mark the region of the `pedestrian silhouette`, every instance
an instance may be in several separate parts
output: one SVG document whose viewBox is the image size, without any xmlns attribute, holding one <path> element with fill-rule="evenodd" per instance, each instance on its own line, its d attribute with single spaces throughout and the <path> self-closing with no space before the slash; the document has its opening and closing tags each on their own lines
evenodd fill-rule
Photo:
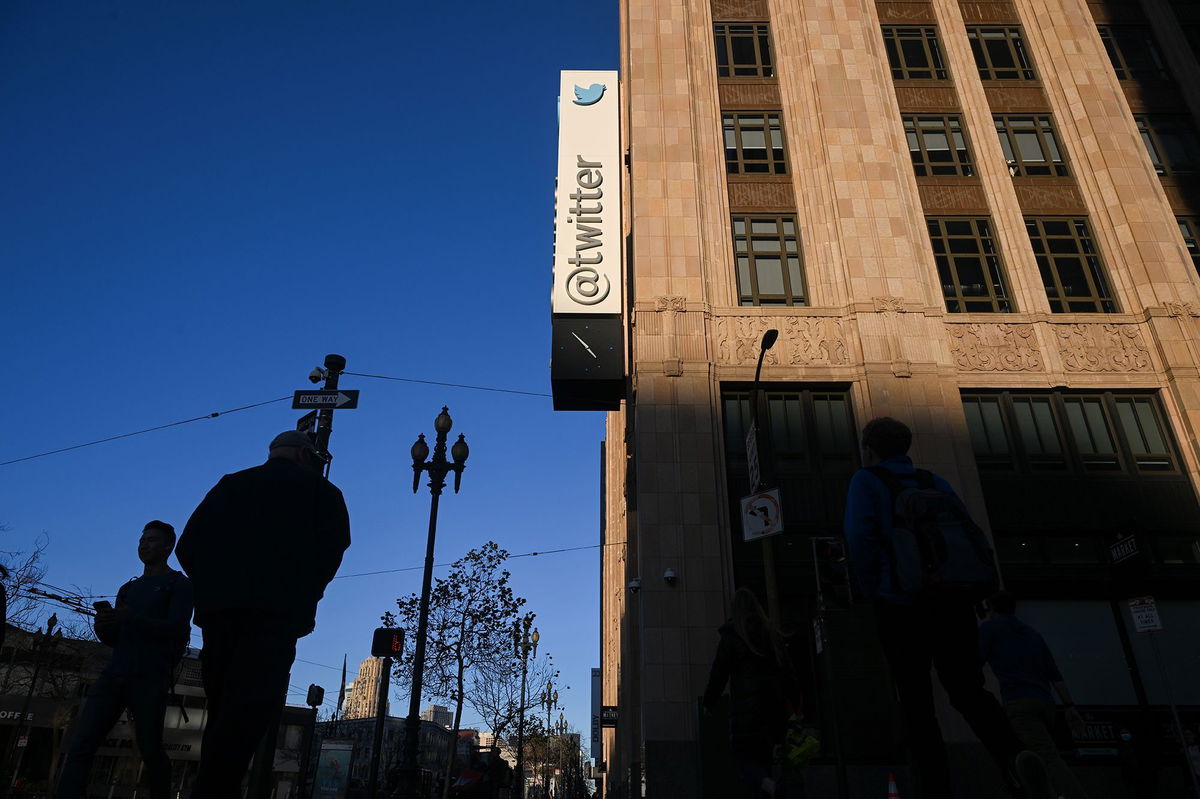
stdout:
<svg viewBox="0 0 1200 799">
<path fill-rule="evenodd" d="M 799 710 L 800 696 L 787 654 L 776 628 L 750 590 L 743 586 L 734 594 L 732 618 L 719 628 L 719 642 L 704 696 L 704 706 L 710 712 L 714 712 L 727 683 L 730 691 L 730 742 L 738 779 L 749 797 L 783 796 L 779 790 L 780 776 L 774 768 L 776 747 L 784 743 L 791 714 Z"/>
<path fill-rule="evenodd" d="M 908 454 L 912 441 L 910 428 L 893 418 L 873 418 L 862 430 L 863 468 L 853 475 L 848 491 L 844 528 L 853 568 L 863 598 L 874 600 L 881 643 L 899 700 L 909 744 L 924 799 L 949 799 L 952 795 L 945 745 L 935 711 L 930 672 L 933 665 L 953 707 L 960 713 L 999 766 L 1009 787 L 1015 787 L 1015 760 L 1021 747 L 995 697 L 985 689 L 983 673 L 978 658 L 978 628 L 973 605 L 995 587 L 980 594 L 993 572 L 989 554 L 975 552 L 980 534 L 951 486 L 939 476 L 915 468 Z"/>
<path fill-rule="evenodd" d="M 165 712 L 173 686 L 175 667 L 188 646 L 193 605 L 192 581 L 166 564 L 177 539 L 173 526 L 157 520 L 146 523 L 138 543 L 138 555 L 144 566 L 142 575 L 122 585 L 117 594 L 115 609 L 107 602 L 96 602 L 95 633 L 101 642 L 113 647 L 113 656 L 90 688 L 67 747 L 55 795 L 56 799 L 79 799 L 84 795 L 94 756 L 111 729 L 127 709 L 132 716 L 137 747 L 144 764 L 144 771 L 151 799 L 169 799 L 171 767 L 162 743 Z"/>
<path fill-rule="evenodd" d="M 277 724 L 285 699 L 298 639 L 313 631 L 317 605 L 350 543 L 349 518 L 341 492 L 320 474 L 322 463 L 308 435 L 288 430 L 271 441 L 267 463 L 223 477 L 194 511 L 183 532 L 177 552 L 180 563 L 195 583 L 197 624 L 203 630 L 202 678 L 209 708 L 193 798 L 198 799 L 226 799 L 240 795 L 241 783 L 255 750 L 267 731 Z"/>
<path fill-rule="evenodd" d="M 1084 724 L 1049 648 L 1041 635 L 1015 616 L 1016 601 L 1012 594 L 1001 591 L 987 600 L 991 616 L 979 628 L 980 661 L 990 665 L 998 681 L 1005 711 L 1014 730 L 1024 747 L 1040 758 L 1056 791 L 1067 799 L 1086 799 L 1086 792 L 1060 755 L 1052 734 L 1055 711 L 1051 686 L 1063 701 L 1068 722 L 1074 733 L 1082 735 Z"/>
</svg>

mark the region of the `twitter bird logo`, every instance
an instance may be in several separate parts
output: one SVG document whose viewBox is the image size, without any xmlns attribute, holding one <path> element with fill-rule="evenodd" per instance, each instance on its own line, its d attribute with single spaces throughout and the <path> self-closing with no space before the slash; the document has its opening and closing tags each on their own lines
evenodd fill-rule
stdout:
<svg viewBox="0 0 1200 799">
<path fill-rule="evenodd" d="M 577 85 L 574 88 L 575 99 L 574 104 L 582 106 L 587 106 L 595 104 L 603 97 L 606 87 L 604 84 L 595 83 L 585 89 Z"/>
</svg>

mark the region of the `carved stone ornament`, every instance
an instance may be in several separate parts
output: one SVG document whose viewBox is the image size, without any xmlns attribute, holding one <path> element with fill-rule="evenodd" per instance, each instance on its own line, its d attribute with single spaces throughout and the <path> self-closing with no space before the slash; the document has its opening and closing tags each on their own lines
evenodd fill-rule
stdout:
<svg viewBox="0 0 1200 799">
<path fill-rule="evenodd" d="M 717 348 L 719 361 L 724 364 L 752 365 L 757 362 L 762 335 L 768 329 L 775 327 L 780 330 L 780 337 L 776 345 L 767 353 L 764 363 L 774 365 L 781 363 L 798 366 L 817 365 L 843 365 L 851 362 L 842 321 L 831 317 L 788 317 L 782 320 L 745 317 L 725 317 L 717 320 Z"/>
<path fill-rule="evenodd" d="M 959 369 L 966 371 L 1035 371 L 1044 368 L 1032 326 L 995 323 L 976 324 L 952 324 L 947 326 L 951 341 L 951 352 Z"/>
<path fill-rule="evenodd" d="M 1138 372 L 1149 371 L 1153 368 L 1149 353 L 1138 326 L 1129 324 L 1068 324 L 1054 326 L 1058 344 L 1058 349 L 1066 371 L 1073 372 Z"/>
<path fill-rule="evenodd" d="M 686 312 L 686 298 L 682 296 L 660 296 L 655 298 L 655 310 L 659 312 L 667 311 L 678 312 Z"/>
<path fill-rule="evenodd" d="M 769 15 L 769 8 L 767 0 L 714 0 L 712 4 L 713 18 L 717 20 L 758 20 L 767 19 Z"/>
<path fill-rule="evenodd" d="M 1184 301 L 1180 302 L 1166 302 L 1165 306 L 1170 316 L 1177 317 L 1200 317 L 1200 310 L 1191 302 Z"/>
<path fill-rule="evenodd" d="M 817 364 L 840 365 L 849 363 L 849 359 L 842 321 L 831 317 L 790 317 L 785 320 L 781 341 L 788 354 L 788 363 L 795 365 L 810 365 Z"/>
<path fill-rule="evenodd" d="M 885 297 L 874 297 L 872 298 L 876 312 L 885 312 L 904 313 L 904 300 L 900 297 L 887 296 Z"/>
</svg>

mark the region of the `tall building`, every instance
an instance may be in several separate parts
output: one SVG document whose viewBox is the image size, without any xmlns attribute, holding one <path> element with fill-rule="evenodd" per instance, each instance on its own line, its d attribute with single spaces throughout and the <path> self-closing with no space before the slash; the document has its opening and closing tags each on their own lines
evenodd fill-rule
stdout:
<svg viewBox="0 0 1200 799">
<path fill-rule="evenodd" d="M 452 728 L 454 714 L 445 706 L 430 704 L 421 713 L 421 719 L 432 722 L 444 728 Z"/>
<path fill-rule="evenodd" d="M 1022 599 L 1018 613 L 1044 632 L 1089 722 L 1086 740 L 1062 744 L 1089 785 L 1118 781 L 1116 730 L 1131 725 L 1164 755 L 1162 797 L 1183 790 L 1166 708 L 1169 689 L 1193 726 L 1200 701 L 1200 573 L 1197 426 L 1200 422 L 1200 142 L 1200 4 L 1179 0 L 621 0 L 619 103 L 622 170 L 606 166 L 604 212 L 623 206 L 619 245 L 601 268 L 591 245 L 601 237 L 577 218 L 596 211 L 565 193 L 594 198 L 602 162 L 563 132 L 556 222 L 555 407 L 608 410 L 603 466 L 602 704 L 616 708 L 602 733 L 608 796 L 729 796 L 723 727 L 698 710 L 718 635 L 735 589 L 747 585 L 764 598 L 773 581 L 782 623 L 795 634 L 811 719 L 823 731 L 824 751 L 809 778 L 827 786 L 844 780 L 850 796 L 880 795 L 889 768 L 902 774 L 906 756 L 869 603 L 848 602 L 836 556 L 847 481 L 860 462 L 857 432 L 872 416 L 894 415 L 915 430 L 915 462 L 948 477 L 992 536 L 1006 585 Z M 750 489 L 746 434 L 755 409 L 763 435 L 759 460 L 766 479 L 780 488 L 784 533 L 767 539 L 744 541 L 740 499 Z M 625 385 L 585 368 L 609 317 L 586 315 L 616 275 Z M 1127 599 L 1153 593 L 1163 629 L 1152 637 L 1137 630 Z M 944 707 L 943 726 L 957 766 L 971 762 L 972 736 Z M 955 767 L 965 796 L 991 796 L 985 767 Z M 780 331 L 762 366 L 762 395 L 752 410 L 752 385 L 764 332 Z M 585 77 L 573 105 L 605 102 Z"/>
<path fill-rule="evenodd" d="M 378 712 L 379 681 L 381 677 L 383 659 L 371 657 L 361 662 L 357 676 L 353 681 L 347 693 L 343 713 L 343 719 L 375 718 Z M 386 716 L 388 708 L 385 703 L 384 714 Z"/>
</svg>

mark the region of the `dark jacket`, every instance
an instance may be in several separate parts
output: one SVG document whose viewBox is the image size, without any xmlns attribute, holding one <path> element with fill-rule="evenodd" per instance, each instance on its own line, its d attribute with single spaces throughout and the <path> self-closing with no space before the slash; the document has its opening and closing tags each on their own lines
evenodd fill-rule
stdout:
<svg viewBox="0 0 1200 799">
<path fill-rule="evenodd" d="M 755 654 L 737 633 L 730 622 L 719 627 L 720 638 L 704 697 L 705 706 L 713 711 L 727 683 L 730 688 L 730 734 L 734 741 L 755 741 L 772 744 L 782 742 L 788 718 L 798 701 L 794 677 L 772 657 Z"/>
<path fill-rule="evenodd" d="M 315 625 L 316 608 L 327 584 L 335 575 L 350 540 L 348 513 L 341 492 L 328 480 L 285 459 L 273 458 L 264 464 L 223 477 L 192 514 L 175 550 L 179 561 L 194 583 L 196 622 L 201 628 L 216 614 L 259 615 L 288 624 L 298 637 L 310 633 Z"/>
<path fill-rule="evenodd" d="M 134 578 L 118 589 L 115 609 L 128 611 L 123 622 L 105 625 L 97 621 L 95 631 L 98 639 L 115 650 L 105 672 L 125 676 L 143 676 L 168 677 L 185 651 L 190 639 L 190 623 L 193 611 L 193 593 L 191 581 L 181 573 L 171 570 L 167 574 Z"/>
</svg>

